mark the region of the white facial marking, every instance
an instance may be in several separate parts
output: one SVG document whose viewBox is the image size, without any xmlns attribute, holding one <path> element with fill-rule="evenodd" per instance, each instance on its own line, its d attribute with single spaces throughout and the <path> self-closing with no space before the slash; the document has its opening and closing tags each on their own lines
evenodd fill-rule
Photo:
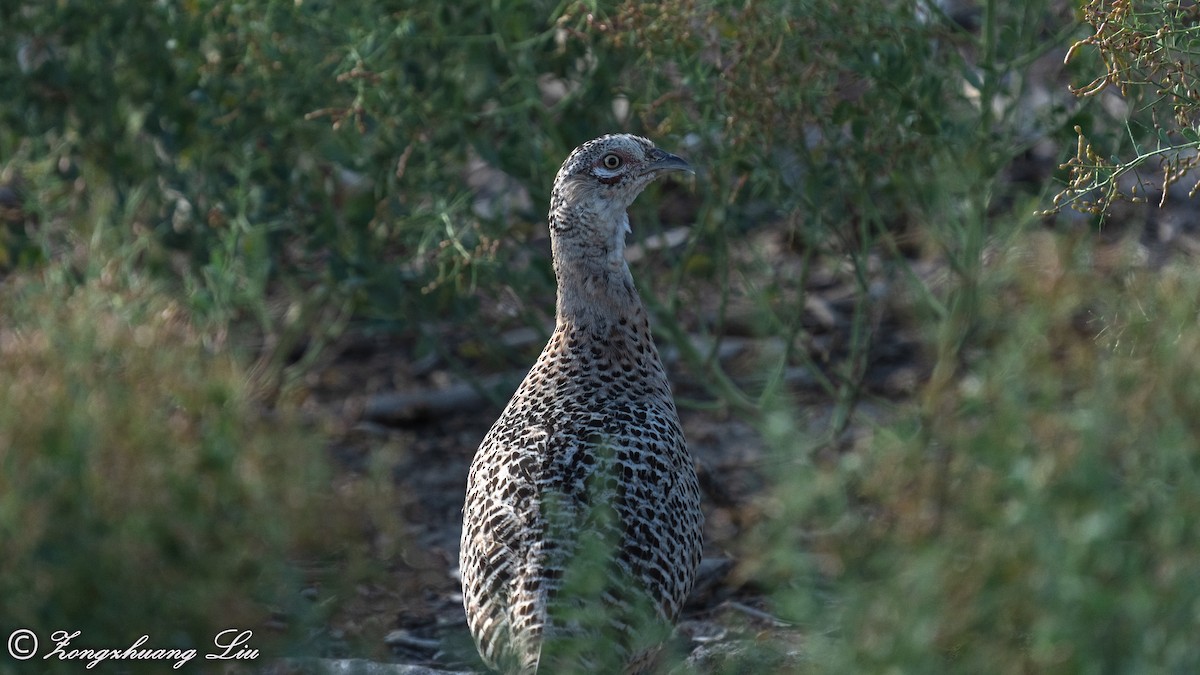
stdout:
<svg viewBox="0 0 1200 675">
<path fill-rule="evenodd" d="M 602 180 L 615 178 L 617 176 L 621 173 L 620 169 L 616 170 L 610 170 L 602 166 L 594 167 L 594 174 Z"/>
</svg>

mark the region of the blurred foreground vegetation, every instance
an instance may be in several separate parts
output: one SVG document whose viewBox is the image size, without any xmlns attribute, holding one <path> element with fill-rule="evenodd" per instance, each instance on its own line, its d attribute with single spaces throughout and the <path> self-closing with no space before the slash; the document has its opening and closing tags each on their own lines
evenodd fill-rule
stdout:
<svg viewBox="0 0 1200 675">
<path fill-rule="evenodd" d="M 1186 673 L 1200 671 L 1200 546 L 1198 542 L 1200 355 L 1195 328 L 1200 272 L 1183 256 L 1148 267 L 1138 249 L 1138 223 L 1034 215 L 1066 181 L 1095 193 L 1077 174 L 1019 169 L 1074 154 L 1080 129 L 1114 158 L 1158 135 L 1154 103 L 1126 107 L 1071 100 L 1057 69 L 1069 44 L 1090 34 L 1073 4 L 1048 0 L 946 3 L 893 0 L 842 2 L 484 3 L 172 2 L 62 0 L 0 4 L 0 327 L 0 629 L 81 629 L 93 645 L 125 645 L 144 632 L 185 647 L 236 624 L 270 627 L 270 653 L 322 653 L 318 628 L 331 603 L 299 599 L 314 562 L 386 578 L 354 520 L 387 521 L 397 499 L 372 475 L 358 491 L 334 490 L 323 419 L 307 406 L 306 376 L 329 365 L 329 346 L 348 329 L 400 335 L 461 369 L 528 362 L 529 353 L 505 353 L 493 338 L 502 328 L 545 327 L 553 291 L 542 219 L 552 176 L 573 145 L 610 130 L 640 131 L 702 167 L 680 215 L 653 210 L 673 195 L 667 187 L 633 207 L 635 241 L 689 224 L 688 242 L 634 262 L 660 337 L 672 343 L 702 388 L 689 402 L 752 419 L 776 449 L 759 521 L 738 548 L 741 579 L 771 594 L 778 615 L 801 628 L 804 672 Z M 736 333 L 783 345 L 741 378 L 683 338 Z M 907 396 L 881 395 L 867 380 L 896 332 L 914 335 L 918 377 Z M 821 350 L 807 294 L 824 274 L 856 288 L 832 348 Z M 1112 63 L 1083 46 L 1071 62 L 1085 83 Z M 784 374 L 797 367 L 812 373 L 817 395 L 792 392 Z M 767 638 L 743 667 L 790 647 Z M 0 654 L 0 673 L 21 670 Z"/>
</svg>

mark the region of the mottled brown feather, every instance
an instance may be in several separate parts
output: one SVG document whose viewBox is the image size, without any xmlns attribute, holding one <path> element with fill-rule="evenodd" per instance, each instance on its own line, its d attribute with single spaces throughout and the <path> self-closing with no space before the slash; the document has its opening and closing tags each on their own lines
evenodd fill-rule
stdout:
<svg viewBox="0 0 1200 675">
<path fill-rule="evenodd" d="M 480 445 L 469 472 L 459 563 L 468 623 L 483 658 L 491 667 L 514 673 L 556 672 L 563 667 L 585 670 L 614 664 L 628 673 L 650 666 L 691 588 L 701 556 L 702 528 L 699 488 L 662 363 L 652 338 L 648 318 L 624 258 L 624 238 L 628 229 L 627 208 L 648 183 L 668 170 L 688 170 L 687 164 L 636 135 L 608 135 L 586 143 L 571 154 L 558 173 L 552 193 L 549 221 L 558 294 L 555 331 L 531 370 Z M 573 640 L 592 646 L 569 654 L 573 662 L 548 664 L 554 644 Z"/>
</svg>

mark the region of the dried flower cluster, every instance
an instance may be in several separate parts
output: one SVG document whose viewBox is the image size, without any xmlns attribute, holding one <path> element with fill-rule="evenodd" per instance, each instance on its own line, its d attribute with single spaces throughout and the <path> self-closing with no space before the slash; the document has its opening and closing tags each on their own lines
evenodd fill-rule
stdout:
<svg viewBox="0 0 1200 675">
<path fill-rule="evenodd" d="M 1146 191 L 1159 191 L 1161 207 L 1171 185 L 1186 179 L 1200 164 L 1200 133 L 1196 132 L 1200 121 L 1200 61 L 1195 39 L 1200 33 L 1200 6 L 1192 2 L 1150 3 L 1145 2 L 1090 0 L 1084 7 L 1084 20 L 1094 28 L 1094 34 L 1075 43 L 1065 56 L 1068 63 L 1086 46 L 1095 49 L 1106 71 L 1085 85 L 1071 90 L 1079 97 L 1094 97 L 1114 87 L 1138 113 L 1149 115 L 1146 130 L 1154 147 L 1144 146 L 1132 131 L 1139 122 L 1129 122 L 1136 155 L 1131 159 L 1108 158 L 1097 153 L 1077 125 L 1079 137 L 1076 155 L 1061 167 L 1069 172 L 1068 185 L 1054 198 L 1054 212 L 1066 204 L 1085 213 L 1102 214 L 1116 200 L 1144 201 Z M 1158 180 L 1142 177 L 1141 171 L 1152 168 L 1161 174 Z M 1200 185 L 1198 180 L 1188 194 L 1194 195 Z M 1131 173 L 1135 180 L 1122 180 Z"/>
</svg>

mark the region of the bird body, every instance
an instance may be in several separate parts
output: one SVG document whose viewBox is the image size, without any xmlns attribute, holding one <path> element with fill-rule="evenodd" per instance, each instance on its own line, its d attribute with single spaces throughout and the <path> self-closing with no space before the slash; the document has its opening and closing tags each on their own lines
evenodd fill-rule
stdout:
<svg viewBox="0 0 1200 675">
<path fill-rule="evenodd" d="M 690 170 L 685 162 L 635 135 L 607 135 L 583 145 L 569 157 L 558 174 L 551 197 L 550 226 L 557 288 L 556 327 L 541 355 L 479 447 L 470 469 L 465 506 L 460 565 L 468 623 L 482 657 L 490 666 L 512 673 L 558 672 L 567 667 L 638 672 L 651 664 L 690 590 L 701 555 L 702 521 L 698 484 L 663 367 L 651 335 L 649 321 L 624 258 L 624 238 L 628 228 L 627 208 L 647 184 L 667 170 Z"/>
</svg>

